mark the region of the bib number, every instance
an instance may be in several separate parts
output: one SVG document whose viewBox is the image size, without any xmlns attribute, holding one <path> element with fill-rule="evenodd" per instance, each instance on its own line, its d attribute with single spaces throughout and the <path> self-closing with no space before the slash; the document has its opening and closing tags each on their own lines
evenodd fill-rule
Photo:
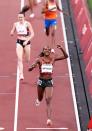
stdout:
<svg viewBox="0 0 92 131">
<path fill-rule="evenodd" d="M 52 64 L 42 64 L 41 68 L 41 72 L 44 73 L 52 73 L 53 69 L 53 68 Z"/>
</svg>

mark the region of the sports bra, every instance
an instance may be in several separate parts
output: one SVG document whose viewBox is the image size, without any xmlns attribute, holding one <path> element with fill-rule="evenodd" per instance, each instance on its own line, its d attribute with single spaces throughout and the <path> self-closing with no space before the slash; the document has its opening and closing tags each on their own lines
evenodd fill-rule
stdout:
<svg viewBox="0 0 92 131">
<path fill-rule="evenodd" d="M 41 61 L 40 72 L 42 73 L 44 73 L 47 74 L 45 73 L 49 74 L 47 73 L 52 74 L 53 72 L 53 59 L 49 60 L 44 60 L 44 58 L 42 58 Z"/>
<path fill-rule="evenodd" d="M 45 18 L 50 19 L 56 19 L 57 17 L 57 7 L 55 2 L 52 3 L 48 1 L 47 0 L 46 7 L 48 10 L 45 14 Z"/>
<path fill-rule="evenodd" d="M 16 30 L 18 35 L 27 35 L 27 22 L 26 21 L 22 24 L 19 22 L 16 23 Z"/>
</svg>

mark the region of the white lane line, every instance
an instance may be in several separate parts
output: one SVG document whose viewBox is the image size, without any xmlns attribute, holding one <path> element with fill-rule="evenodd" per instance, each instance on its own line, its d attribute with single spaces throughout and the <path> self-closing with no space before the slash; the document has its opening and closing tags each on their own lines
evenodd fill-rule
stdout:
<svg viewBox="0 0 92 131">
<path fill-rule="evenodd" d="M 14 131 L 17 131 L 17 126 L 18 112 L 18 108 L 19 94 L 19 68 L 17 66 L 17 72 L 16 85 L 16 91 L 15 104 L 15 108 L 14 121 Z"/>
<path fill-rule="evenodd" d="M 35 130 L 36 129 L 41 130 L 45 129 L 43 130 L 49 130 L 47 129 L 51 130 L 53 129 L 54 130 L 68 130 L 68 128 L 26 128 L 26 130 Z"/>
<path fill-rule="evenodd" d="M 19 69 L 17 65 L 17 71 L 16 84 L 16 93 L 15 104 L 15 108 L 14 121 L 14 131 L 18 131 L 17 130 L 18 121 L 17 123 L 18 120 L 18 109 L 19 95 Z M 21 2 L 20 4 L 20 8 L 21 10 L 24 5 L 24 0 L 19 1 Z"/>
<path fill-rule="evenodd" d="M 75 94 L 74 85 L 72 77 L 72 73 L 70 61 L 70 58 L 67 59 L 68 64 L 68 68 L 70 77 L 69 76 L 70 80 L 71 88 L 73 100 L 75 113 L 77 125 L 78 131 L 81 131 L 79 119 L 78 112 L 76 99 Z M 65 28 L 64 18 L 62 13 L 60 13 L 62 26 L 63 28 L 62 27 L 63 31 L 64 38 L 65 46 L 66 50 L 69 55 L 69 53 L 68 46 L 66 33 Z M 61 9 L 62 9 L 62 5 L 61 0 L 59 0 L 59 4 Z"/>
</svg>

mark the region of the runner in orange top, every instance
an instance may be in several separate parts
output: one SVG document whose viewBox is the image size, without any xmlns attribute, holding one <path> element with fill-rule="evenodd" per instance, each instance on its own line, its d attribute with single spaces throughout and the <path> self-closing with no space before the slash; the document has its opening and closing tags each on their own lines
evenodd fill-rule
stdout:
<svg viewBox="0 0 92 131">
<path fill-rule="evenodd" d="M 45 25 L 46 35 L 49 36 L 50 32 L 51 29 L 52 43 L 51 49 L 52 47 L 53 49 L 55 42 L 55 33 L 57 22 L 57 10 L 59 10 L 59 11 L 64 13 L 67 14 L 67 13 L 62 11 L 59 7 L 58 2 L 55 0 L 46 0 L 46 1 L 42 10 L 43 15 L 44 13 Z"/>
</svg>

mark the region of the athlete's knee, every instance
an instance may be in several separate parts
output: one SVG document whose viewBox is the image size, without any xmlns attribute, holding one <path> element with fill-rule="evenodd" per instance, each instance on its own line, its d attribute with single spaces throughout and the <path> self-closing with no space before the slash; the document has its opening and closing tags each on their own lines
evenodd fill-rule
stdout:
<svg viewBox="0 0 92 131">
<path fill-rule="evenodd" d="M 49 32 L 46 31 L 46 35 L 49 36 Z"/>
<path fill-rule="evenodd" d="M 18 58 L 18 65 L 24 64 L 23 63 L 23 62 L 22 58 Z"/>
<path fill-rule="evenodd" d="M 55 35 L 55 30 L 53 30 L 51 34 L 53 38 Z"/>
<path fill-rule="evenodd" d="M 43 97 L 43 94 L 39 95 L 38 96 L 38 100 L 41 101 L 42 101 Z"/>
<path fill-rule="evenodd" d="M 46 35 L 49 36 L 49 28 L 46 28 Z"/>
<path fill-rule="evenodd" d="M 39 99 L 37 100 L 42 101 L 43 97 L 44 96 L 41 96 L 37 98 Z"/>
<path fill-rule="evenodd" d="M 46 97 L 46 102 L 48 106 L 51 102 L 52 97 L 48 97 L 47 99 Z"/>
<path fill-rule="evenodd" d="M 31 62 L 30 61 L 30 57 L 27 57 L 26 60 L 27 63 Z"/>
</svg>

